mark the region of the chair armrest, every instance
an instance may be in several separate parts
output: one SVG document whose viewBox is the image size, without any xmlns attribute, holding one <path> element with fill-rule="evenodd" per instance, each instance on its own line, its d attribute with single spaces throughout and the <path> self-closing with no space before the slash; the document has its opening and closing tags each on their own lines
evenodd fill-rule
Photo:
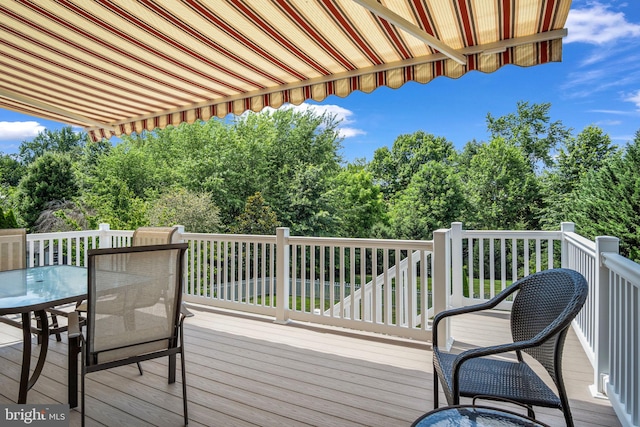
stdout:
<svg viewBox="0 0 640 427">
<path fill-rule="evenodd" d="M 492 299 L 483 303 L 465 307 L 454 308 L 437 313 L 434 317 L 432 328 L 432 338 L 433 346 L 437 348 L 437 331 L 440 321 L 448 317 L 463 314 L 486 310 L 494 308 L 519 288 L 520 287 L 511 285 L 502 291 Z"/>
<path fill-rule="evenodd" d="M 185 318 L 190 317 L 194 317 L 194 314 L 189 311 L 184 303 L 182 303 L 180 308 L 182 317 Z"/>
<path fill-rule="evenodd" d="M 68 315 L 68 338 L 76 338 L 81 336 L 79 316 L 77 312 L 69 312 Z"/>
</svg>

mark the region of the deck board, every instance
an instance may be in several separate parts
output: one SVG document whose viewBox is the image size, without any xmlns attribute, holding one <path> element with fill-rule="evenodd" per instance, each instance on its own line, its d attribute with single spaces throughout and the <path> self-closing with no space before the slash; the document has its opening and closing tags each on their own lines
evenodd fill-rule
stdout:
<svg viewBox="0 0 640 427">
<path fill-rule="evenodd" d="M 190 426 L 380 426 L 409 426 L 412 421 L 433 408 L 432 353 L 428 344 L 407 340 L 293 322 L 286 325 L 276 324 L 269 318 L 190 306 L 196 316 L 185 321 L 185 333 Z M 144 375 L 140 376 L 135 365 L 94 373 L 87 376 L 87 426 L 163 426 L 182 425 L 182 409 L 180 373 L 176 384 L 168 385 L 166 379 L 166 360 L 143 362 Z M 576 426 L 620 426 L 608 401 L 591 397 L 587 388 L 593 380 L 593 372 L 576 336 L 570 332 L 565 349 L 564 372 Z M 51 339 L 47 363 L 38 382 L 28 395 L 28 403 L 61 403 L 66 401 L 67 344 L 65 335 L 61 344 Z M 467 320 L 452 323 L 457 350 L 476 344 L 500 343 L 508 334 L 508 316 L 498 311 L 485 316 L 469 315 Z M 16 401 L 22 351 L 21 330 L 0 324 L 0 402 L 7 404 Z M 554 426 L 564 425 L 561 411 L 539 408 L 536 412 L 540 420 Z M 72 427 L 80 425 L 80 413 L 73 409 L 70 415 Z"/>
</svg>

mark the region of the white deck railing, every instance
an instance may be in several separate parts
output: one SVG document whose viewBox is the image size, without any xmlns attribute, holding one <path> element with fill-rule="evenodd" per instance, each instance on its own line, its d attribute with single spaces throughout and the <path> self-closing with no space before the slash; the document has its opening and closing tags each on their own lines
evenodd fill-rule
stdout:
<svg viewBox="0 0 640 427">
<path fill-rule="evenodd" d="M 622 424 L 626 426 L 640 426 L 640 277 L 640 265 L 613 252 L 602 251 L 603 275 L 608 279 L 600 281 L 601 313 L 602 323 L 609 326 L 600 325 L 599 347 L 597 347 L 602 385 Z"/>
<path fill-rule="evenodd" d="M 563 235 L 561 231 L 496 231 L 462 230 L 462 223 L 452 223 L 452 233 L 454 289 L 451 305 L 460 306 L 477 304 L 492 298 L 515 281 L 532 273 L 561 266 L 560 254 Z M 512 301 L 506 301 L 497 308 L 510 309 Z"/>
<path fill-rule="evenodd" d="M 576 234 L 572 223 L 563 223 L 560 231 L 496 231 L 462 230 L 462 223 L 453 223 L 451 230 L 436 230 L 432 241 L 320 238 L 289 236 L 288 229 L 280 228 L 274 236 L 187 233 L 180 229 L 182 240 L 189 243 L 184 300 L 217 307 L 273 316 L 276 322 L 296 320 L 426 340 L 431 340 L 430 317 L 448 307 L 474 304 L 490 299 L 514 281 L 531 273 L 560 266 L 577 270 L 584 275 L 589 284 L 589 295 L 585 306 L 574 322 L 574 328 L 594 369 L 593 392 L 609 398 L 623 425 L 638 426 L 640 418 L 640 265 L 618 255 L 618 238 L 600 236 L 593 242 Z M 28 266 L 57 264 L 86 265 L 88 248 L 129 246 L 133 230 L 112 230 L 103 223 L 99 230 L 59 233 L 31 234 L 27 236 Z M 448 327 L 444 323 L 441 335 L 448 341 Z M 498 308 L 509 309 L 511 304 L 507 302 Z"/>
</svg>

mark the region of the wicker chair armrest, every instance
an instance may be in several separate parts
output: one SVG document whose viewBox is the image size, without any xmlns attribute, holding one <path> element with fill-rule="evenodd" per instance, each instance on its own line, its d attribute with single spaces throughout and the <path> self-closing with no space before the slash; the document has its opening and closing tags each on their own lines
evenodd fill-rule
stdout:
<svg viewBox="0 0 640 427">
<path fill-rule="evenodd" d="M 78 312 L 69 312 L 68 315 L 68 338 L 74 338 L 83 337 L 80 329 L 80 320 Z"/>
<path fill-rule="evenodd" d="M 432 338 L 433 346 L 437 347 L 437 332 L 440 321 L 448 317 L 463 314 L 492 309 L 518 289 L 518 286 L 509 286 L 489 301 L 471 306 L 454 308 L 437 313 L 434 317 L 432 328 Z"/>
</svg>

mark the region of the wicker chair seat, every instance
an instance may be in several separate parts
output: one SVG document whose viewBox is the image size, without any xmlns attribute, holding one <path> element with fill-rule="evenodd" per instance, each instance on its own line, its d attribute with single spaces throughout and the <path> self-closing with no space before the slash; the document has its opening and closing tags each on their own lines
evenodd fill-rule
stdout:
<svg viewBox="0 0 640 427">
<path fill-rule="evenodd" d="M 554 392 L 533 370 L 526 362 L 515 362 L 493 359 L 483 358 L 481 359 L 471 359 L 465 362 L 460 371 L 460 396 L 467 397 L 472 397 L 480 395 L 489 395 L 507 400 L 514 400 L 529 405 L 558 408 L 562 407 L 560 399 Z M 453 388 L 451 372 L 453 372 L 453 365 L 456 355 L 438 351 L 438 356 L 434 357 L 435 365 L 439 377 L 445 380 L 442 383 L 444 391 L 448 399 L 452 399 Z"/>
</svg>

